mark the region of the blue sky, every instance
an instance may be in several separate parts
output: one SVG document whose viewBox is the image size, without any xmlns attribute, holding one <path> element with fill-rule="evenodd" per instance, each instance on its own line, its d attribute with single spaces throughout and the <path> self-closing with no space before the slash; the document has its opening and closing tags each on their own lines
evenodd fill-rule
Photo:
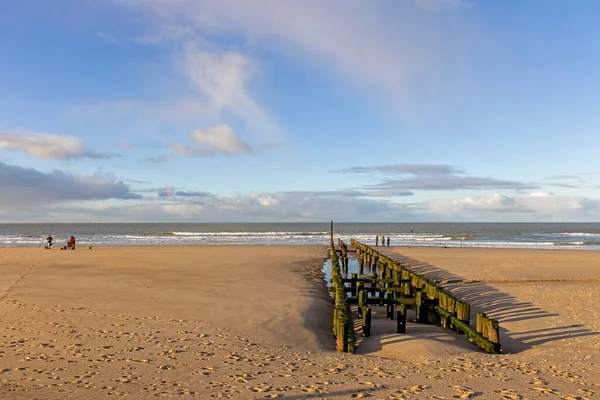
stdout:
<svg viewBox="0 0 600 400">
<path fill-rule="evenodd" d="M 0 7 L 0 222 L 187 221 L 191 222 L 352 221 L 598 221 L 600 216 L 600 112 L 600 24 L 600 4 L 594 1 L 470 1 L 466 0 L 342 1 L 65 0 L 45 1 L 4 2 Z"/>
</svg>

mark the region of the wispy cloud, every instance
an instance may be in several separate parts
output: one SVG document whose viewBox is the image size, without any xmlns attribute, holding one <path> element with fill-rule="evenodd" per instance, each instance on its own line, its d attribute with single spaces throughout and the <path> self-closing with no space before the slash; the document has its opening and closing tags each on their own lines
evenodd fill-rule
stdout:
<svg viewBox="0 0 600 400">
<path fill-rule="evenodd" d="M 238 137 L 236 133 L 227 125 L 220 125 L 209 128 L 196 130 L 190 133 L 189 137 L 191 144 L 172 143 L 168 146 L 173 150 L 173 153 L 160 155 L 149 159 L 149 162 L 160 163 L 178 155 L 190 157 L 209 157 L 219 155 L 235 155 L 252 153 L 252 148 Z"/>
<path fill-rule="evenodd" d="M 120 40 L 114 36 L 104 32 L 98 32 L 97 34 L 96 32 L 96 37 L 101 40 L 101 41 L 112 45 L 119 46 L 124 46 L 124 43 Z"/>
<path fill-rule="evenodd" d="M 240 154 L 252 152 L 250 146 L 239 139 L 234 131 L 228 125 L 221 125 L 206 129 L 193 131 L 190 135 L 190 139 L 198 146 L 214 153 L 229 154 Z"/>
<path fill-rule="evenodd" d="M 523 190 L 528 189 L 537 189 L 539 185 L 532 183 L 484 177 L 469 176 L 466 172 L 454 166 L 429 164 L 400 164 L 396 165 L 385 165 L 361 167 L 361 166 L 332 171 L 338 173 L 355 173 L 362 174 L 366 173 L 392 175 L 382 181 L 362 188 L 366 191 L 382 196 L 389 195 L 408 195 L 401 193 L 419 190 L 429 190 L 448 191 L 464 189 L 476 190 L 505 189 Z"/>
<path fill-rule="evenodd" d="M 401 174 L 424 175 L 438 175 L 461 174 L 465 172 L 454 166 L 429 164 L 399 164 L 397 165 L 382 165 L 378 166 L 356 167 L 332 171 L 338 173 L 374 173 L 395 174 L 399 175 Z"/>
<path fill-rule="evenodd" d="M 431 175 L 424 177 L 414 177 L 395 179 L 389 179 L 382 182 L 368 186 L 367 189 L 372 190 L 425 190 L 450 191 L 464 189 L 476 190 L 505 189 L 521 190 L 538 188 L 538 185 L 529 183 L 509 180 L 503 180 L 494 178 L 452 175 Z"/>
<path fill-rule="evenodd" d="M 5 149 L 17 151 L 24 153 L 32 157 L 43 159 L 48 159 L 67 160 L 77 158 L 85 158 L 108 159 L 120 156 L 115 154 L 93 152 L 85 149 L 82 140 L 76 137 L 42 133 L 37 133 L 25 131 L 11 132 L 0 132 L 0 149 Z"/>
<path fill-rule="evenodd" d="M 579 186 L 571 184 L 563 183 L 551 183 L 548 185 L 556 187 L 571 188 L 578 188 Z"/>
<path fill-rule="evenodd" d="M 369 2 L 345 0 L 319 1 L 290 0 L 285 2 L 220 0 L 174 1 L 150 0 L 113 0 L 117 3 L 147 12 L 148 32 L 143 35 L 146 43 L 161 43 L 168 41 L 181 44 L 202 43 L 222 37 L 240 39 L 251 49 L 261 45 L 276 46 L 284 54 L 292 57 L 299 62 L 308 62 L 321 68 L 331 68 L 354 84 L 374 86 L 402 100 L 419 92 L 411 89 L 429 83 L 440 75 L 452 70 L 452 66 L 462 60 L 463 44 L 472 39 L 467 24 L 450 23 L 432 16 L 431 9 L 455 8 L 465 3 L 457 0 L 433 0 L 390 2 L 384 14 Z M 196 83 L 199 74 L 213 73 L 214 66 L 227 65 L 219 76 L 234 76 L 232 87 L 226 87 L 226 94 L 247 80 L 253 68 L 248 58 L 237 51 L 215 50 L 187 47 L 185 55 L 188 76 Z M 238 111 L 256 113 L 256 107 L 248 101 L 247 90 L 237 90 L 233 103 Z M 211 91 L 214 87 L 213 79 L 201 76 L 198 88 Z M 452 51 L 448 51 L 448 43 L 452 43 Z"/>
<path fill-rule="evenodd" d="M 554 175 L 556 176 L 551 176 L 546 179 L 555 180 L 579 180 L 583 179 L 579 176 L 575 175 Z"/>
<path fill-rule="evenodd" d="M 158 192 L 158 198 L 175 198 L 177 197 L 186 198 L 214 197 L 212 193 L 206 191 L 184 190 L 177 190 L 171 186 L 166 186 L 159 189 Z"/>
<path fill-rule="evenodd" d="M 252 61 L 241 53 L 234 51 L 223 51 L 216 49 L 208 49 L 202 48 L 195 44 L 188 43 L 185 48 L 183 65 L 185 72 L 193 88 L 200 92 L 206 99 L 210 107 L 218 112 L 228 111 L 251 123 L 263 126 L 269 125 L 269 118 L 266 112 L 248 90 L 248 84 L 254 73 L 254 66 Z"/>
<path fill-rule="evenodd" d="M 209 192 L 199 191 L 195 191 L 177 190 L 179 191 L 175 191 L 175 195 L 181 197 L 211 197 L 214 195 Z"/>
</svg>

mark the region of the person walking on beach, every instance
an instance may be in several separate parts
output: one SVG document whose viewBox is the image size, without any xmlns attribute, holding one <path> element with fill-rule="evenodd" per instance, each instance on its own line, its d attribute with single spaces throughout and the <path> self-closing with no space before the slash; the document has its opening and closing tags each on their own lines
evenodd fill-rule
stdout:
<svg viewBox="0 0 600 400">
<path fill-rule="evenodd" d="M 376 241 L 375 246 L 378 246 L 379 241 L 379 237 L 377 235 L 376 237 Z"/>
<path fill-rule="evenodd" d="M 51 249 L 53 244 L 52 243 L 53 239 L 51 235 L 49 234 L 47 238 L 46 237 L 47 242 L 46 249 Z"/>
<path fill-rule="evenodd" d="M 390 244 L 390 238 L 388 235 L 387 240 L 387 245 L 389 248 Z"/>
<path fill-rule="evenodd" d="M 69 243 L 70 243 L 69 248 L 70 246 L 71 250 L 75 250 L 75 248 L 76 240 L 74 236 L 70 236 Z"/>
<path fill-rule="evenodd" d="M 385 239 L 384 235 L 382 235 L 381 240 L 381 245 L 384 246 L 385 246 Z"/>
</svg>

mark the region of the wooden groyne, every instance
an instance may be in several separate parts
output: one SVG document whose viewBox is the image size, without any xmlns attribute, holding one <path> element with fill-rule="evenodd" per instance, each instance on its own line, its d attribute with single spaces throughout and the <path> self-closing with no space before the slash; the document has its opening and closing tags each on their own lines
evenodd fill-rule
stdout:
<svg viewBox="0 0 600 400">
<path fill-rule="evenodd" d="M 356 344 L 351 308 L 341 269 L 337 251 L 334 245 L 333 238 L 331 234 L 330 243 L 331 271 L 331 290 L 335 306 L 333 316 L 333 332 L 336 339 L 336 349 L 339 351 L 354 353 L 356 348 Z M 343 265 L 348 265 L 347 256 L 343 252 L 342 261 Z"/>
<path fill-rule="evenodd" d="M 376 250 L 351 238 L 351 245 L 356 253 L 360 269 L 360 276 L 353 273 L 349 279 L 343 279 L 339 259 L 343 260 L 341 266 L 347 268 L 347 260 L 348 246 L 339 239 L 337 251 L 333 249 L 333 237 L 331 241 L 332 271 L 332 289 L 336 303 L 336 316 L 334 316 L 334 331 L 336 319 L 343 318 L 345 324 L 352 321 L 349 304 L 358 304 L 357 316 L 361 321 L 363 336 L 370 336 L 372 305 L 385 306 L 387 319 L 396 319 L 396 333 L 406 333 L 406 310 L 410 308 L 415 310 L 417 323 L 438 324 L 443 327 L 468 336 L 471 341 L 489 353 L 499 353 L 501 349 L 499 338 L 499 328 L 498 321 L 488 317 L 483 313 L 476 313 L 475 327 L 471 327 L 471 305 L 467 302 L 459 300 L 443 287 L 380 253 Z M 345 346 L 343 351 L 354 351 L 355 339 L 352 336 L 352 348 Z M 347 306 L 341 315 L 338 311 L 338 303 Z M 373 273 L 370 275 L 363 275 L 364 267 Z M 342 347 L 338 343 L 338 351 Z"/>
</svg>

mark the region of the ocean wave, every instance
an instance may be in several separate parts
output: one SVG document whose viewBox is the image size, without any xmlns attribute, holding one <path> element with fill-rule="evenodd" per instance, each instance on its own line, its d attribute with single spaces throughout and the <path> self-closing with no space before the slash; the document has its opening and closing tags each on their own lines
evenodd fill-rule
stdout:
<svg viewBox="0 0 600 400">
<path fill-rule="evenodd" d="M 600 233 L 577 232 L 576 232 L 567 232 L 563 233 L 559 233 L 558 235 L 568 236 L 579 237 L 600 237 Z"/>
<path fill-rule="evenodd" d="M 270 231 L 266 232 L 173 232 L 173 235 L 178 236 L 234 236 L 238 237 L 243 236 L 280 236 L 284 235 L 299 236 L 318 236 L 329 235 L 329 232 L 287 232 Z"/>
<path fill-rule="evenodd" d="M 452 236 L 451 239 L 452 240 L 466 241 L 469 240 L 475 240 L 475 237 L 471 235 L 467 235 L 465 236 Z"/>
</svg>

